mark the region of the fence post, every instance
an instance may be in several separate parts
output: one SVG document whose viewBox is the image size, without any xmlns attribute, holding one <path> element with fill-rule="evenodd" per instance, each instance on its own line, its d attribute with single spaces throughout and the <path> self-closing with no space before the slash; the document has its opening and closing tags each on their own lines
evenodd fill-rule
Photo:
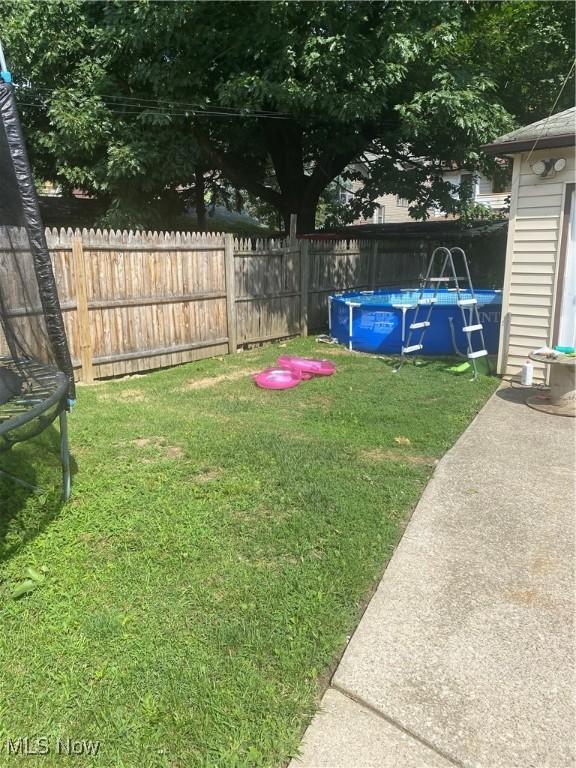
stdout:
<svg viewBox="0 0 576 768">
<path fill-rule="evenodd" d="M 308 336 L 308 313 L 309 291 L 309 274 L 310 270 L 309 257 L 309 241 L 305 239 L 301 239 L 299 243 L 300 275 L 300 328 L 301 336 Z"/>
<path fill-rule="evenodd" d="M 81 235 L 77 233 L 72 238 L 72 252 L 74 267 L 74 274 L 80 347 L 81 372 L 83 383 L 93 383 L 92 344 L 88 305 L 85 260 Z"/>
<path fill-rule="evenodd" d="M 297 214 L 290 214 L 290 216 L 289 239 L 291 243 L 295 243 L 297 232 Z"/>
<path fill-rule="evenodd" d="M 370 290 L 374 290 L 376 286 L 376 272 L 378 252 L 378 240 L 374 240 L 371 244 L 370 255 L 370 273 L 369 280 Z"/>
<path fill-rule="evenodd" d="M 232 234 L 225 234 L 225 250 L 224 254 L 225 264 L 226 299 L 228 347 L 229 354 L 235 354 L 237 350 L 237 329 L 236 306 L 235 283 L 234 242 L 234 238 Z"/>
</svg>

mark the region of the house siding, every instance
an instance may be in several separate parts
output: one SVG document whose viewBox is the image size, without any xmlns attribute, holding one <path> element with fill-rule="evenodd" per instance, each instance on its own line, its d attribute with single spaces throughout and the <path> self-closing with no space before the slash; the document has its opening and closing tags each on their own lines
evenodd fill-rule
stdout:
<svg viewBox="0 0 576 768">
<path fill-rule="evenodd" d="M 552 178 L 540 178 L 533 174 L 530 167 L 536 160 L 551 157 L 551 150 L 535 151 L 529 158 L 529 153 L 517 154 L 514 159 L 510 220 L 508 236 L 498 371 L 502 374 L 513 375 L 518 374 L 529 353 L 538 347 L 552 344 L 553 324 L 556 291 L 559 277 L 558 270 L 563 207 L 567 184 L 573 181 L 576 166 L 574 151 L 572 147 L 555 149 L 553 155 L 567 158 L 566 169 Z M 545 366 L 534 366 L 537 380 L 544 380 L 546 373 Z"/>
<path fill-rule="evenodd" d="M 508 205 L 509 191 L 498 193 L 492 192 L 492 180 L 480 173 L 475 174 L 477 180 L 474 190 L 474 201 L 487 206 L 497 211 L 501 211 Z M 385 194 L 372 201 L 383 208 L 383 223 L 398 223 L 413 222 L 414 220 L 409 214 L 408 206 L 399 205 L 398 196 L 394 194 Z M 443 172 L 443 179 L 450 182 L 456 187 L 460 184 L 462 171 L 461 170 Z M 366 224 L 379 223 L 376 211 L 371 218 L 360 217 L 355 220 L 353 224 Z M 453 214 L 447 215 L 440 210 L 431 209 L 428 214 L 433 217 L 453 218 Z M 351 185 L 350 192 L 355 193 L 362 189 L 362 181 L 354 180 Z"/>
<path fill-rule="evenodd" d="M 408 207 L 399 206 L 397 196 L 393 194 L 387 194 L 376 198 L 374 202 L 378 205 L 382 206 L 384 214 L 384 221 L 381 223 L 397 223 L 412 222 L 415 220 L 409 216 Z M 367 219 L 362 216 L 354 221 L 355 224 L 378 223 L 373 216 Z M 356 192 L 362 188 L 362 181 L 355 180 L 352 184 L 351 191 Z"/>
</svg>

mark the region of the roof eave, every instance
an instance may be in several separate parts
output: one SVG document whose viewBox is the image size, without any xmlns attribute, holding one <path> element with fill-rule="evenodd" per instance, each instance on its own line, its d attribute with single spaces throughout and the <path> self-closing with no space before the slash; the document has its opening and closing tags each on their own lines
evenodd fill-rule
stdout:
<svg viewBox="0 0 576 768">
<path fill-rule="evenodd" d="M 525 139 L 513 141 L 501 142 L 496 142 L 480 146 L 486 154 L 499 155 L 515 154 L 519 152 L 530 151 L 533 149 L 542 149 L 574 146 L 576 143 L 576 135 L 573 133 L 565 134 L 539 138 Z"/>
</svg>

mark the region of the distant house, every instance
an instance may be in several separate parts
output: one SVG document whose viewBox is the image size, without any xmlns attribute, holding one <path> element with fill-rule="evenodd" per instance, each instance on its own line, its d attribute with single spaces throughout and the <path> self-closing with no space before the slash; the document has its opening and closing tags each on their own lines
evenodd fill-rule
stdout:
<svg viewBox="0 0 576 768">
<path fill-rule="evenodd" d="M 576 261 L 574 240 L 576 231 L 575 208 L 575 170 L 576 109 L 573 108 L 500 137 L 482 149 L 495 155 L 513 157 L 512 188 L 506 258 L 498 371 L 502 374 L 516 374 L 530 352 L 545 345 L 575 346 L 576 340 Z M 541 366 L 537 371 L 540 378 L 545 376 Z"/>
<path fill-rule="evenodd" d="M 486 206 L 495 211 L 501 211 L 505 217 L 510 193 L 510 184 L 493 181 L 480 173 L 455 168 L 442 173 L 443 178 L 453 184 L 456 189 L 468 176 L 473 183 L 473 201 Z M 389 224 L 409 222 L 415 221 L 409 214 L 409 201 L 397 195 L 387 194 L 378 197 L 373 201 L 376 206 L 370 218 L 360 217 L 353 222 L 356 224 Z M 348 203 L 362 187 L 362 181 L 356 180 L 349 184 L 349 188 L 341 191 L 341 202 Z M 366 163 L 359 162 L 354 165 L 354 170 L 369 174 L 368 163 L 377 156 L 366 153 Z M 430 210 L 430 218 L 441 217 L 446 215 L 440 210 Z"/>
</svg>

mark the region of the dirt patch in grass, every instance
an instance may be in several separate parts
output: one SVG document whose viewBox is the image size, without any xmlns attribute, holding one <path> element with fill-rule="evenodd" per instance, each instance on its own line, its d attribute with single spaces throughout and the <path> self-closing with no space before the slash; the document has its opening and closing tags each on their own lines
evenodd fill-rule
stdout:
<svg viewBox="0 0 576 768">
<path fill-rule="evenodd" d="M 98 401 L 126 402 L 124 401 L 137 402 L 143 402 L 146 400 L 146 396 L 143 390 L 135 388 L 129 388 L 131 389 L 126 389 L 119 392 L 114 392 L 98 393 Z"/>
<path fill-rule="evenodd" d="M 243 370 L 232 371 L 227 373 L 214 376 L 197 379 L 191 379 L 186 382 L 180 387 L 180 391 L 189 391 L 208 388 L 219 384 L 223 382 L 234 381 L 247 377 L 256 372 L 256 369 L 241 369 Z"/>
<path fill-rule="evenodd" d="M 348 349 L 342 346 L 323 344 L 318 344 L 317 351 L 314 355 L 314 357 L 323 358 L 328 358 L 332 356 L 351 356 L 351 351 Z"/>
<path fill-rule="evenodd" d="M 92 551 L 97 553 L 104 552 L 109 549 L 111 542 L 110 537 L 103 535 L 98 535 L 93 533 L 83 532 L 78 535 L 78 540 L 84 544 L 88 545 Z"/>
<path fill-rule="evenodd" d="M 130 441 L 130 444 L 141 449 L 153 448 L 157 450 L 163 458 L 169 458 L 174 459 L 181 458 L 184 454 L 183 447 L 176 445 L 168 445 L 163 437 L 149 437 L 147 438 L 140 438 Z"/>
<path fill-rule="evenodd" d="M 386 461 L 392 461 L 400 463 L 407 463 L 415 465 L 428 466 L 434 466 L 439 462 L 431 456 L 421 456 L 413 454 L 408 454 L 388 449 L 381 449 L 377 448 L 369 450 L 362 451 L 360 455 L 361 459 L 372 463 L 376 463 Z"/>
<path fill-rule="evenodd" d="M 220 468 L 212 468 L 197 473 L 192 476 L 192 481 L 196 483 L 202 484 L 211 482 L 220 478 L 223 474 L 223 470 Z"/>
</svg>

